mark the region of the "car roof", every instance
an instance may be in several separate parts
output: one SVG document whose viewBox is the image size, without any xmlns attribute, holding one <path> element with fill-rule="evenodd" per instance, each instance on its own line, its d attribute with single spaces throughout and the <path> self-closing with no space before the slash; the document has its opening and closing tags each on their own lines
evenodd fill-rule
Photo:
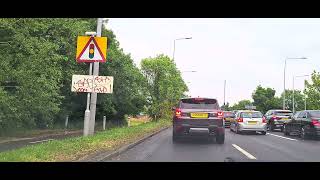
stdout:
<svg viewBox="0 0 320 180">
<path fill-rule="evenodd" d="M 279 109 L 272 109 L 268 111 L 278 111 L 289 112 L 293 112 L 291 110 L 287 110 Z"/>
<path fill-rule="evenodd" d="M 238 112 L 259 112 L 261 111 L 253 110 L 238 110 Z"/>
<path fill-rule="evenodd" d="M 198 98 L 205 99 L 213 99 L 217 100 L 217 98 L 213 98 L 201 97 L 190 97 L 186 98 L 180 98 L 180 100 L 189 99 L 194 99 Z"/>
</svg>

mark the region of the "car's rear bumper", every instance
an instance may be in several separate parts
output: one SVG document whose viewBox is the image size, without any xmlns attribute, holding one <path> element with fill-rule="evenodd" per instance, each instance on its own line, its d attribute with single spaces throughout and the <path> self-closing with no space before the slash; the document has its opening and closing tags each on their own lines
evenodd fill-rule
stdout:
<svg viewBox="0 0 320 180">
<path fill-rule="evenodd" d="M 275 127 L 273 128 L 282 128 L 284 124 L 285 124 L 290 121 L 275 121 L 271 124 Z"/>
<path fill-rule="evenodd" d="M 173 130 L 175 135 L 178 136 L 215 136 L 219 134 L 224 134 L 225 132 L 225 131 L 224 127 L 220 127 L 216 125 L 203 126 L 199 126 L 184 124 L 180 124 L 182 125 L 173 125 Z M 204 130 L 198 130 L 198 128 L 202 128 Z"/>
<path fill-rule="evenodd" d="M 267 131 L 267 125 L 265 124 L 257 126 L 253 126 L 241 124 L 239 124 L 239 130 L 242 131 Z"/>
</svg>

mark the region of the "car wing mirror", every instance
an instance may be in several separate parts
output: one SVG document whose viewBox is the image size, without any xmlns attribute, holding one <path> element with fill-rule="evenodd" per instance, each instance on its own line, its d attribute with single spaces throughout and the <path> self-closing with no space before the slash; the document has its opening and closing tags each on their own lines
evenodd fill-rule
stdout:
<svg viewBox="0 0 320 180">
<path fill-rule="evenodd" d="M 175 111 L 176 109 L 176 107 L 172 107 L 172 111 Z"/>
</svg>

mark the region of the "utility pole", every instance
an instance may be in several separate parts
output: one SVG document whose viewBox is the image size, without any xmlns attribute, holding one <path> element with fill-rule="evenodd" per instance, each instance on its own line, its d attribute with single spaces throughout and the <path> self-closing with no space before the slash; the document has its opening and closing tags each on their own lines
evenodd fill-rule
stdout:
<svg viewBox="0 0 320 180">
<path fill-rule="evenodd" d="M 293 93 L 292 91 L 293 95 L 292 104 L 293 108 L 292 106 L 292 112 L 295 113 L 295 105 L 294 101 L 295 101 L 294 97 L 295 93 L 294 84 L 294 75 L 293 77 Z"/>
<path fill-rule="evenodd" d="M 284 70 L 284 79 L 283 83 L 284 81 L 283 87 L 284 85 L 283 96 L 283 110 L 287 109 L 286 108 L 285 99 L 286 92 L 285 91 L 285 80 L 286 68 L 286 64 L 287 58 L 285 59 Z"/>
<path fill-rule="evenodd" d="M 306 81 L 304 81 L 304 91 L 305 105 L 305 111 L 307 109 L 306 96 L 305 91 L 306 85 Z"/>
<path fill-rule="evenodd" d="M 286 96 L 285 97 L 286 94 L 285 89 L 286 91 L 285 86 L 285 84 L 286 80 L 285 82 L 286 72 L 286 68 L 287 60 L 291 60 L 296 59 L 304 60 L 308 58 L 305 57 L 301 57 L 297 58 L 285 58 L 284 71 L 284 77 L 283 82 L 284 82 L 283 97 L 283 110 L 287 109 L 286 108 L 285 100 Z"/>
<path fill-rule="evenodd" d="M 96 111 L 97 93 L 95 92 L 93 93 L 91 93 L 90 111 L 90 119 L 89 134 L 92 135 L 94 134 L 95 120 Z M 97 33 L 96 37 L 101 37 L 102 25 L 102 18 L 98 18 L 97 21 Z M 94 76 L 98 76 L 99 74 L 99 62 L 94 62 L 93 73 Z"/>
<path fill-rule="evenodd" d="M 224 107 L 225 105 L 225 94 L 226 84 L 226 80 L 224 80 Z"/>
<path fill-rule="evenodd" d="M 295 96 L 294 82 L 296 77 L 306 77 L 311 75 L 302 75 L 300 76 L 293 76 L 293 101 L 292 99 L 293 103 L 293 114 L 295 111 L 295 103 L 294 94 Z M 304 92 L 305 102 L 305 111 L 306 109 L 306 96 Z M 305 89 L 305 81 L 304 83 L 304 91 Z"/>
</svg>

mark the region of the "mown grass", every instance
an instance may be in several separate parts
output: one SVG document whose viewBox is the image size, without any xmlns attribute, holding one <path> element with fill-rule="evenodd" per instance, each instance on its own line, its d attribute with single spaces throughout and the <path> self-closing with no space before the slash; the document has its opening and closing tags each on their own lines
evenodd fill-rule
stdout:
<svg viewBox="0 0 320 180">
<path fill-rule="evenodd" d="M 113 150 L 124 144 L 131 143 L 147 134 L 154 132 L 164 127 L 167 127 L 171 125 L 171 121 L 162 119 L 156 122 L 150 122 L 141 124 L 136 126 L 128 127 L 115 128 L 107 130 L 108 131 L 99 132 L 93 136 L 72 138 L 63 140 L 56 140 L 40 144 L 29 146 L 19 149 L 11 151 L 0 153 L 0 161 L 11 162 L 44 162 L 67 161 L 72 161 L 77 160 L 95 152 Z"/>
</svg>

